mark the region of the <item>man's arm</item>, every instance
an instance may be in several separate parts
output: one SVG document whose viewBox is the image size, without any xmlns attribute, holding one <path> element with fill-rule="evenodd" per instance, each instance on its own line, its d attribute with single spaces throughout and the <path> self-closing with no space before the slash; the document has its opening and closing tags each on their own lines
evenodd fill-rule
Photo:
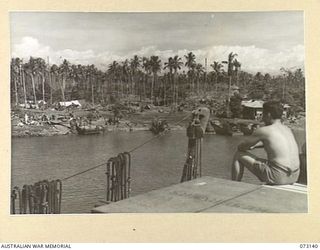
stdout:
<svg viewBox="0 0 320 250">
<path fill-rule="evenodd" d="M 261 129 L 257 129 L 256 131 L 242 143 L 238 145 L 238 150 L 241 151 L 245 151 L 250 150 L 255 148 L 259 148 L 263 147 L 263 134 L 261 131 Z"/>
</svg>

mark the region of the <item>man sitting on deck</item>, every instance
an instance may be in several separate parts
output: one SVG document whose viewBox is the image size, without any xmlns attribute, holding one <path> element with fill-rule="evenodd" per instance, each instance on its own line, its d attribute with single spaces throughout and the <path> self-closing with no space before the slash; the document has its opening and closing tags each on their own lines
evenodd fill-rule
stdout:
<svg viewBox="0 0 320 250">
<path fill-rule="evenodd" d="M 278 102 L 274 101 L 264 103 L 263 108 L 263 120 L 266 126 L 256 129 L 249 138 L 238 146 L 238 150 L 235 155 L 232 167 L 232 180 L 241 181 L 245 167 L 255 175 L 263 182 L 267 184 L 275 185 L 292 184 L 296 182 L 299 176 L 299 152 L 298 147 L 292 132 L 290 129 L 281 123 L 281 119 L 283 111 L 282 105 Z M 259 158 L 249 152 L 250 150 L 258 147 L 263 147 L 267 154 L 267 160 Z"/>
</svg>

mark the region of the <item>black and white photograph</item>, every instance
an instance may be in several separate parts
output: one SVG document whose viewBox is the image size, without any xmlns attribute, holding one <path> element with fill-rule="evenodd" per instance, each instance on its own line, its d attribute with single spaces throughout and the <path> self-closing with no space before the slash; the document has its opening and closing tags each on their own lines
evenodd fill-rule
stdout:
<svg viewBox="0 0 320 250">
<path fill-rule="evenodd" d="M 9 12 L 10 34 L 10 82 L 11 138 L 10 215 L 33 214 L 94 214 L 141 213 L 308 213 L 308 192 L 306 119 L 304 11 L 286 11 L 190 12 L 65 12 L 43 11 L 13 11 Z"/>
</svg>

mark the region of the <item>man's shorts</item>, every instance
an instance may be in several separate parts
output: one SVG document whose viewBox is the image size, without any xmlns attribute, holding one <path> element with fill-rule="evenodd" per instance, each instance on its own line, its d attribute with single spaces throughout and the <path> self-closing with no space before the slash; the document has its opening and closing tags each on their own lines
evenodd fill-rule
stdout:
<svg viewBox="0 0 320 250">
<path fill-rule="evenodd" d="M 251 170 L 259 179 L 261 181 L 271 185 L 280 185 L 291 184 L 295 183 L 298 179 L 300 173 L 300 169 L 299 168 L 294 170 L 289 169 L 289 168 L 268 160 L 260 158 L 256 158 L 255 161 L 253 168 Z"/>
</svg>

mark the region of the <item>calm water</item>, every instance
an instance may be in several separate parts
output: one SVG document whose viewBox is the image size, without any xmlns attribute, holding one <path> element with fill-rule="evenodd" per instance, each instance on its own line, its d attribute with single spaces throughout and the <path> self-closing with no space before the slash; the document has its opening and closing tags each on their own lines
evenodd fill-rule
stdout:
<svg viewBox="0 0 320 250">
<path fill-rule="evenodd" d="M 38 137 L 28 138 L 12 138 L 12 177 L 11 186 L 17 186 L 21 187 L 25 184 L 30 184 L 45 179 L 60 179 L 107 161 L 110 157 L 115 156 L 120 152 L 128 151 L 153 136 L 151 133 L 146 131 L 138 132 L 120 132 L 106 133 L 105 135 L 77 136 Z M 187 138 L 184 131 L 172 131 L 164 136 L 156 139 L 132 153 L 132 196 L 163 187 L 179 183 L 185 159 L 187 147 Z M 88 213 L 99 200 L 104 200 L 105 194 L 105 167 L 101 167 L 63 182 L 63 188 L 62 213 Z M 230 178 L 230 167 L 235 149 L 244 137 L 238 136 L 229 137 L 216 135 L 205 135 L 203 143 L 202 169 L 203 175 L 207 175 L 226 179 Z M 305 139 L 305 135 L 302 130 L 295 133 L 300 148 Z M 245 172 L 243 181 L 253 183 L 260 183 L 249 173 Z M 261 155 L 261 151 L 257 153 Z"/>
</svg>

